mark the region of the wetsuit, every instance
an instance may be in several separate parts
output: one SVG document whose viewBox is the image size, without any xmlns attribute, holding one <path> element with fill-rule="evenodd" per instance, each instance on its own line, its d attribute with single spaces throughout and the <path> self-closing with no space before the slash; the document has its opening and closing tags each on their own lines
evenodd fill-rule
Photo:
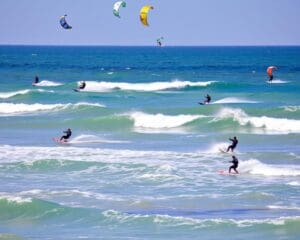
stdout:
<svg viewBox="0 0 300 240">
<path fill-rule="evenodd" d="M 237 138 L 232 138 L 234 139 L 228 139 L 233 142 L 232 143 L 227 149 L 227 153 L 231 148 L 232 153 L 236 147 L 238 143 L 238 142 Z"/>
<path fill-rule="evenodd" d="M 269 81 L 271 82 L 273 79 L 273 74 L 269 75 Z"/>
<path fill-rule="evenodd" d="M 86 85 L 86 83 L 84 82 L 82 82 L 79 87 L 79 89 L 84 89 Z"/>
<path fill-rule="evenodd" d="M 35 76 L 34 84 L 37 84 L 39 81 L 39 77 L 37 76 Z"/>
<path fill-rule="evenodd" d="M 66 140 L 70 138 L 72 134 L 72 132 L 69 128 L 67 131 L 62 131 L 66 134 L 64 135 L 60 138 L 60 141 L 64 140 L 62 139 Z"/>
<path fill-rule="evenodd" d="M 230 174 L 232 169 L 238 174 L 238 171 L 237 170 L 239 161 L 238 160 L 235 156 L 232 156 L 233 160 L 229 162 L 234 164 L 231 166 L 230 165 L 229 172 Z"/>
<path fill-rule="evenodd" d="M 207 94 L 206 99 L 204 103 L 210 103 L 211 99 L 211 97 L 212 96 L 208 95 Z"/>
</svg>

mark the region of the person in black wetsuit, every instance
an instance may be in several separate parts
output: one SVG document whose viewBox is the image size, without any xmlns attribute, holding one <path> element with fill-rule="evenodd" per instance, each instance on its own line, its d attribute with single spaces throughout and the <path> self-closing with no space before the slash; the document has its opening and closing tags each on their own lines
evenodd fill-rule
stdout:
<svg viewBox="0 0 300 240">
<path fill-rule="evenodd" d="M 86 82 L 84 81 L 82 81 L 79 86 L 78 89 L 82 90 L 83 89 L 86 87 Z"/>
<path fill-rule="evenodd" d="M 238 143 L 238 141 L 235 135 L 233 139 L 230 138 L 229 140 L 233 142 L 232 143 L 230 146 L 229 145 L 226 152 L 228 152 L 230 149 L 232 153 L 236 147 Z"/>
<path fill-rule="evenodd" d="M 204 100 L 204 104 L 206 104 L 210 103 L 211 99 L 211 97 L 208 93 L 206 96 L 205 102 Z"/>
<path fill-rule="evenodd" d="M 39 83 L 39 78 L 40 77 L 36 76 L 35 77 L 33 84 L 34 85 L 38 83 Z"/>
<path fill-rule="evenodd" d="M 60 138 L 60 141 L 65 140 L 63 141 L 67 141 L 67 139 L 69 139 L 71 137 L 72 133 L 71 129 L 69 127 L 66 131 L 62 131 L 66 134 L 64 135 Z"/>
<path fill-rule="evenodd" d="M 238 174 L 240 173 L 237 171 L 239 161 L 238 160 L 235 156 L 232 156 L 232 161 L 229 162 L 234 164 L 233 165 L 229 167 L 229 172 L 230 174 L 232 169 L 233 169 L 237 175 Z"/>
<path fill-rule="evenodd" d="M 211 100 L 211 96 L 208 94 L 207 94 L 203 103 L 201 102 L 199 102 L 200 105 L 204 105 L 209 104 Z"/>
</svg>

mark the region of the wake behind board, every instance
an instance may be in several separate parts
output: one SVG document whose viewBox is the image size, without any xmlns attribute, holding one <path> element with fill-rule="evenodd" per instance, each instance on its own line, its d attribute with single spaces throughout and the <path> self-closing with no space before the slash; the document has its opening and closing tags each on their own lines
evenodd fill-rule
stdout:
<svg viewBox="0 0 300 240">
<path fill-rule="evenodd" d="M 222 153 L 226 154 L 233 155 L 233 152 L 228 152 L 225 150 L 221 148 L 219 148 L 219 151 Z"/>
<path fill-rule="evenodd" d="M 70 144 L 66 141 L 60 141 L 60 138 L 52 138 L 53 141 L 59 144 Z"/>
<path fill-rule="evenodd" d="M 237 173 L 232 173 L 234 172 L 229 173 L 228 170 L 218 170 L 218 173 L 221 175 L 240 175 Z"/>
</svg>

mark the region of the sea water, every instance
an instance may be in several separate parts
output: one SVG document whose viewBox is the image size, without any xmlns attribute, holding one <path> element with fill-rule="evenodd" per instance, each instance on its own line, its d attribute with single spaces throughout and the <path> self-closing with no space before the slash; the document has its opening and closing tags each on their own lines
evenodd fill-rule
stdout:
<svg viewBox="0 0 300 240">
<path fill-rule="evenodd" d="M 253 239 L 300 239 L 300 47 L 58 47 L 0 46 L 0 238 L 19 239 Z M 237 136 L 239 143 L 234 154 L 239 160 L 239 175 L 219 175 L 218 170 L 228 170 L 232 155 L 219 152 L 229 146 L 232 136 Z M 61 136 L 68 127 L 74 131 L 68 144 L 56 144 L 51 138 Z M 268 83 L 266 68 L 270 65 L 278 66 L 273 83 Z M 86 82 L 86 88 L 80 92 L 73 91 L 81 80 Z M 199 105 L 207 94 L 211 95 L 212 100 L 210 105 Z M 41 82 L 32 87 L 32 82 L 37 74 Z"/>
</svg>

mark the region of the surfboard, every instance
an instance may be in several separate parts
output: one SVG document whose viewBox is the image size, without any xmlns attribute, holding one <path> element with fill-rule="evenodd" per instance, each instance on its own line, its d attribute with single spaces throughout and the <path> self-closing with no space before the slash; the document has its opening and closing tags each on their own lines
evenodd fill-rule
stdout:
<svg viewBox="0 0 300 240">
<path fill-rule="evenodd" d="M 80 92 L 80 90 L 78 89 L 72 89 L 76 92 Z"/>
<path fill-rule="evenodd" d="M 240 175 L 238 173 L 234 173 L 234 172 L 229 173 L 228 170 L 218 170 L 218 173 L 222 175 Z"/>
<path fill-rule="evenodd" d="M 60 141 L 60 138 L 52 138 L 53 141 L 60 144 L 68 144 L 68 142 L 66 141 Z"/>
</svg>

